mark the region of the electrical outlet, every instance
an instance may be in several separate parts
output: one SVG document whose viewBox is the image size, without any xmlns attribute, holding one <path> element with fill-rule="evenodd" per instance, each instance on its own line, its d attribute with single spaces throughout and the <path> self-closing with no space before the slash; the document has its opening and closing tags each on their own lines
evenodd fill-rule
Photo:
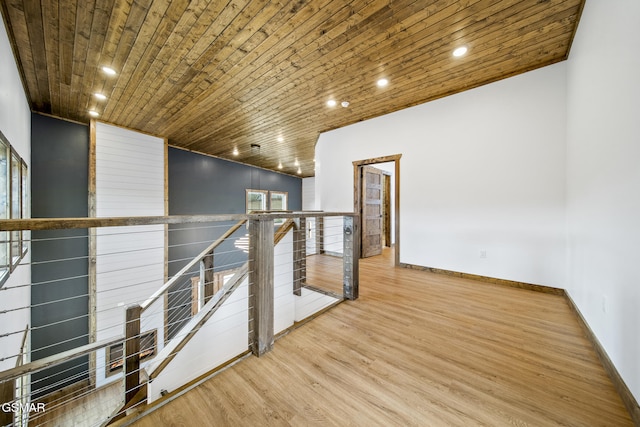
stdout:
<svg viewBox="0 0 640 427">
<path fill-rule="evenodd" d="M 479 256 L 481 257 L 479 258 L 487 258 L 487 251 L 485 250 L 480 250 Z"/>
</svg>

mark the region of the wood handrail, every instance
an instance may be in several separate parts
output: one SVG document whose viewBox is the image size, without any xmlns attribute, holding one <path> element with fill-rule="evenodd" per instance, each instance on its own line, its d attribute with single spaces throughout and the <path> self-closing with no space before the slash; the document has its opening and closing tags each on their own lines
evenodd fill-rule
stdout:
<svg viewBox="0 0 640 427">
<path fill-rule="evenodd" d="M 221 215 L 193 215 L 159 216 L 124 217 L 92 218 L 49 218 L 27 219 L 6 219 L 0 220 L 0 231 L 41 230 L 91 228 L 125 226 L 154 225 L 169 224 L 203 223 L 208 222 L 252 220 L 257 220 L 275 218 L 322 217 L 346 216 L 353 217 L 358 215 L 352 212 L 289 211 L 284 211 L 277 213 L 235 214 Z"/>
<path fill-rule="evenodd" d="M 106 347 L 120 343 L 125 339 L 122 335 L 118 337 L 112 338 L 88 344 L 50 356 L 13 368 L 0 372 L 0 382 L 14 379 L 24 375 L 40 371 L 49 367 L 57 365 Z"/>
<path fill-rule="evenodd" d="M 295 227 L 295 223 L 293 219 L 289 218 L 278 228 L 274 236 L 274 245 L 277 245 L 286 235 L 289 231 Z"/>
<path fill-rule="evenodd" d="M 223 235 L 204 250 L 192 261 L 141 305 L 143 311 L 147 308 L 174 283 L 184 273 L 239 228 L 248 220 L 261 220 L 277 218 L 285 218 L 290 219 L 302 217 L 336 217 L 343 216 L 356 218 L 358 215 L 352 212 L 324 212 L 312 211 L 310 212 L 289 212 L 225 215 L 160 216 L 133 217 L 89 218 L 66 218 L 18 219 L 0 220 L 0 231 L 39 230 L 69 229 L 143 225 L 175 224 L 238 220 L 238 222 Z M 118 336 L 113 338 L 91 343 L 0 372 L 0 381 L 10 380 L 60 364 L 109 346 L 123 342 L 124 336 Z M 286 234 L 287 230 L 281 227 L 278 231 Z M 293 226 L 285 222 L 286 227 Z"/>
<path fill-rule="evenodd" d="M 243 225 L 244 225 L 247 219 L 243 219 L 230 228 L 221 236 L 196 256 L 186 265 L 145 301 L 141 305 L 143 312 L 180 279 L 183 274 L 184 274 L 195 265 L 204 257 L 223 242 Z"/>
</svg>

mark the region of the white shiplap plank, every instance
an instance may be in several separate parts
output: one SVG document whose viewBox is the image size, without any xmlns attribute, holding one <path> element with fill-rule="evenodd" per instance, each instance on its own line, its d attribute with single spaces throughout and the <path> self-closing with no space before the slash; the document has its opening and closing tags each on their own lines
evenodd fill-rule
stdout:
<svg viewBox="0 0 640 427">
<path fill-rule="evenodd" d="M 164 140 L 102 123 L 96 124 L 96 213 L 98 217 L 161 216 L 165 214 L 164 195 L 165 176 Z M 165 233 L 163 225 L 105 228 L 97 230 L 97 252 L 96 269 L 97 291 L 97 339 L 102 339 L 123 334 L 124 308 L 129 305 L 142 302 L 163 284 L 164 276 Z M 112 380 L 98 372 L 97 379 L 98 386 Z M 146 326 L 156 329 L 160 323 L 145 319 Z"/>
</svg>

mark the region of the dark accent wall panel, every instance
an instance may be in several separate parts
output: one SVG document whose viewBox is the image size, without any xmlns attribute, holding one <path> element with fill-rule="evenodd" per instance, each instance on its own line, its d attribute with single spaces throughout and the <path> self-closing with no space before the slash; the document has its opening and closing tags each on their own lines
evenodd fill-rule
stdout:
<svg viewBox="0 0 640 427">
<path fill-rule="evenodd" d="M 88 235 L 86 229 L 74 230 L 32 231 L 32 288 L 31 293 L 32 351 L 32 360 L 38 359 L 88 343 Z M 88 217 L 88 169 L 89 127 L 36 114 L 32 114 L 31 181 L 32 218 L 70 217 Z M 88 357 L 83 357 L 57 367 L 34 374 L 32 378 L 35 397 L 88 377 Z"/>
<path fill-rule="evenodd" d="M 208 214 L 229 214 L 245 212 L 245 189 L 280 191 L 285 191 L 289 193 L 289 210 L 300 210 L 302 203 L 302 180 L 296 177 L 249 166 L 174 148 L 169 148 L 169 215 Z"/>
<path fill-rule="evenodd" d="M 245 214 L 246 194 L 247 189 L 288 192 L 288 206 L 290 210 L 302 210 L 302 179 L 295 177 L 170 147 L 168 156 L 169 180 L 169 215 L 221 214 Z M 190 224 L 170 227 L 169 236 L 169 276 L 173 275 L 231 226 L 233 222 L 220 224 Z M 184 282 L 170 290 L 168 305 L 170 322 L 169 337 L 174 336 L 190 315 L 190 282 Z M 245 254 L 236 250 L 232 241 L 227 241 L 217 249 L 214 255 L 214 269 L 218 271 L 241 266 L 247 259 Z M 246 228 L 241 228 L 232 237 L 239 238 L 247 233 Z M 192 275 L 198 275 L 196 268 Z"/>
</svg>

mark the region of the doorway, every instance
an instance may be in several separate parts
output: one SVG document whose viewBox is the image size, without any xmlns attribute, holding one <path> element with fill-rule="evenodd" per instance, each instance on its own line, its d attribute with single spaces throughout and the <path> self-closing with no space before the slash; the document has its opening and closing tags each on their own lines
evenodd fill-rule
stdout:
<svg viewBox="0 0 640 427">
<path fill-rule="evenodd" d="M 366 165 L 361 168 L 361 179 L 362 183 L 361 196 L 361 210 L 360 214 L 361 222 L 361 257 L 364 258 L 381 254 L 384 235 L 384 227 L 383 214 L 384 202 L 383 171 L 370 165 Z"/>
<path fill-rule="evenodd" d="M 400 217 L 399 213 L 400 199 L 400 162 L 401 154 L 387 156 L 356 161 L 353 162 L 354 168 L 354 212 L 359 213 L 359 222 L 361 233 L 362 257 L 371 256 L 381 251 L 383 243 L 388 242 L 391 238 L 391 227 L 395 238 L 394 265 L 399 267 L 400 261 Z M 372 166 L 377 165 L 381 166 L 386 163 L 391 163 L 391 170 L 388 183 L 393 190 L 393 197 L 389 197 L 389 202 L 391 214 L 388 220 L 392 226 L 387 228 L 389 236 L 384 233 L 384 223 L 387 218 L 384 214 L 384 202 L 385 172 Z"/>
</svg>

